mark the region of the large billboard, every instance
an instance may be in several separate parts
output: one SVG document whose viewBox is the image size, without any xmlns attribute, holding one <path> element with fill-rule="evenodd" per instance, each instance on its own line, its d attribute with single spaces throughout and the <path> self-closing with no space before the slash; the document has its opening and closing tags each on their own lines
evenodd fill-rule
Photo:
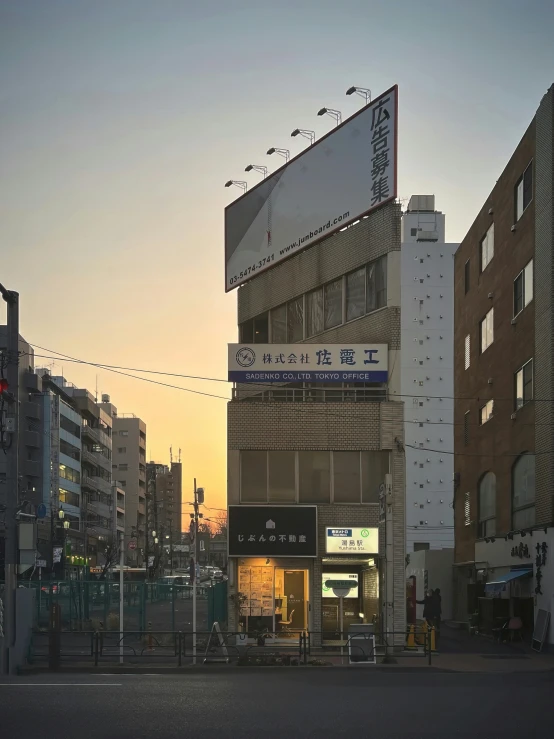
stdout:
<svg viewBox="0 0 554 739">
<path fill-rule="evenodd" d="M 228 344 L 228 380 L 232 382 L 251 383 L 316 382 L 368 382 L 383 383 L 388 381 L 388 345 L 384 344 Z"/>
<path fill-rule="evenodd" d="M 397 193 L 397 89 L 396 85 L 374 100 L 303 152 L 228 206 L 225 211 L 225 290 L 229 291 L 262 272 L 355 221 L 372 210 L 394 199 Z"/>
</svg>

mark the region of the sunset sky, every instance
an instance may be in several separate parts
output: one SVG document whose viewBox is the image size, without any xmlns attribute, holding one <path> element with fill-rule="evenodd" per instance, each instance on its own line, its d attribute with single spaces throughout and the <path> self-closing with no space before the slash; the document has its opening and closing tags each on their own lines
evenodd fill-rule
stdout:
<svg viewBox="0 0 554 739">
<path fill-rule="evenodd" d="M 344 95 L 350 85 L 368 87 L 376 94 L 399 83 L 399 195 L 435 193 L 438 208 L 447 214 L 447 241 L 461 240 L 554 79 L 554 5 L 543 0 L 381 0 L 280 0 L 206 0 L 200 3 L 180 0 L 0 0 L 0 281 L 21 294 L 21 333 L 44 356 L 56 352 L 96 363 L 226 379 L 226 342 L 236 341 L 236 293 L 224 294 L 223 208 L 240 191 L 222 186 L 230 178 L 258 181 L 259 174 L 243 172 L 248 163 L 279 167 L 283 160 L 264 154 L 271 145 L 299 152 L 307 142 L 289 134 L 297 126 L 325 133 L 333 120 L 315 115 L 323 105 L 340 109 L 345 119 L 363 104 L 359 97 Z M 196 475 L 210 506 L 223 508 L 226 494 L 226 401 L 158 386 L 59 358 L 51 369 L 77 385 L 108 394 L 120 412 L 134 412 L 147 423 L 148 458 L 168 463 L 170 445 L 183 451 L 185 500 Z M 226 398 L 231 390 L 225 382 L 158 377 L 161 381 Z M 1 304 L 0 323 L 5 322 L 5 306 Z M 37 358 L 37 367 L 53 360 Z"/>
</svg>

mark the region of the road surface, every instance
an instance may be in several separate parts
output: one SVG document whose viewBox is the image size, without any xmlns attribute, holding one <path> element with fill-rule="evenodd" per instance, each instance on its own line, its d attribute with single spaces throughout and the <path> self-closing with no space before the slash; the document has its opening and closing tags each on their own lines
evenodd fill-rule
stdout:
<svg viewBox="0 0 554 739">
<path fill-rule="evenodd" d="M 262 738 L 353 737 L 383 739 L 495 738 L 512 739 L 544 735 L 551 722 L 551 708 L 554 691 L 554 673 L 472 674 L 429 672 L 385 672 L 366 667 L 344 668 L 227 668 L 209 666 L 190 673 L 173 675 L 33 675 L 0 681 L 0 717 L 2 736 L 53 739 L 74 735 L 82 739 L 180 739 L 214 737 L 219 739 Z"/>
</svg>

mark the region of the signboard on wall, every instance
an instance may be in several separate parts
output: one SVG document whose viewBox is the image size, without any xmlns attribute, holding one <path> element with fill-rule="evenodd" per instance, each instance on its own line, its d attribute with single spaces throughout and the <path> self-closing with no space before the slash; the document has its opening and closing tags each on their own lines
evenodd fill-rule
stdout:
<svg viewBox="0 0 554 739">
<path fill-rule="evenodd" d="M 360 575 L 355 573 L 345 573 L 342 572 L 338 573 L 323 573 L 322 578 L 322 597 L 327 598 L 337 598 L 334 592 L 333 588 L 326 586 L 327 581 L 336 579 L 352 581 L 352 586 L 345 598 L 358 598 L 359 590 L 358 592 L 359 579 Z"/>
<path fill-rule="evenodd" d="M 225 210 L 225 291 L 230 290 L 293 255 L 352 223 L 376 208 L 394 199 L 397 193 L 397 85 L 388 90 L 232 203 Z"/>
<path fill-rule="evenodd" d="M 272 557 L 276 556 L 291 557 L 317 557 L 317 506 L 264 506 L 230 505 L 228 512 L 228 538 L 229 556 Z"/>
<path fill-rule="evenodd" d="M 378 527 L 326 527 L 326 553 L 341 554 L 378 554 Z"/>
<path fill-rule="evenodd" d="M 388 378 L 388 344 L 348 344 L 228 344 L 228 380 L 233 382 L 250 383 L 317 382 L 335 383 L 350 382 L 366 382 L 385 383 Z"/>
</svg>

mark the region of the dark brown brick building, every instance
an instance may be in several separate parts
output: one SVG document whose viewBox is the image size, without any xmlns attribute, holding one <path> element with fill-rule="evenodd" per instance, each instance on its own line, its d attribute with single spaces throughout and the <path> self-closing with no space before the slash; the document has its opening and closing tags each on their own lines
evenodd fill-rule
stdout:
<svg viewBox="0 0 554 739">
<path fill-rule="evenodd" d="M 527 535 L 553 522 L 554 423 L 553 352 L 552 298 L 554 290 L 553 245 L 553 90 L 551 86 L 532 121 L 455 255 L 455 334 L 454 338 L 455 394 L 455 612 L 460 620 L 466 620 L 469 613 L 481 608 L 485 621 L 493 611 L 485 596 L 492 589 L 485 584 L 502 581 L 516 564 L 528 570 L 523 577 L 507 577 L 502 597 L 507 615 L 520 615 L 533 624 L 533 556 L 514 561 L 513 548 Z"/>
</svg>

